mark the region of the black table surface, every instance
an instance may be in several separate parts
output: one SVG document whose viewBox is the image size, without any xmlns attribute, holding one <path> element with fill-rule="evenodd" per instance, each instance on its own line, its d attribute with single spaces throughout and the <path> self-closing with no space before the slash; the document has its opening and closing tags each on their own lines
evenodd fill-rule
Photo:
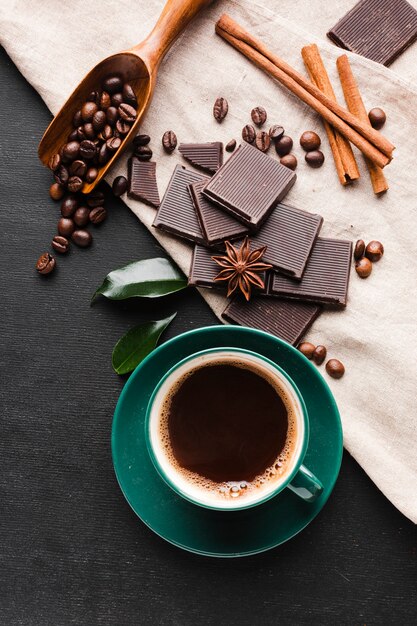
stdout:
<svg viewBox="0 0 417 626">
<path fill-rule="evenodd" d="M 259 556 L 233 560 L 203 558 L 181 551 L 154 535 L 133 513 L 122 496 L 113 473 L 109 442 L 113 409 L 125 381 L 111 371 L 111 353 L 114 343 L 130 327 L 151 317 L 157 306 L 157 315 L 179 312 L 164 338 L 217 321 L 198 293 L 190 290 L 158 302 L 99 303 L 90 309 L 89 297 L 107 272 L 129 261 L 165 254 L 123 202 L 108 196 L 109 220 L 94 230 L 96 236 L 92 249 L 71 251 L 67 258 L 59 258 L 57 271 L 47 279 L 38 276 L 33 267 L 41 251 L 48 250 L 60 209 L 48 196 L 50 175 L 37 159 L 37 145 L 51 115 L 2 50 L 0 99 L 2 308 L 1 315 L 0 547 L 0 625 L 181 624 L 292 624 L 412 624 L 417 617 L 415 528 L 382 494 L 349 454 L 345 453 L 339 479 L 327 506 L 306 530 L 281 547 Z"/>
</svg>

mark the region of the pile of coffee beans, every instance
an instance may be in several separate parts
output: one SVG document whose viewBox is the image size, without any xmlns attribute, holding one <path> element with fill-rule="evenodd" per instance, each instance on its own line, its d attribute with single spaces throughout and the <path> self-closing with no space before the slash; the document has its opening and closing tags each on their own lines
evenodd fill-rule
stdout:
<svg viewBox="0 0 417 626">
<path fill-rule="evenodd" d="M 309 342 L 303 342 L 298 345 L 298 350 L 309 359 L 314 361 L 317 365 L 321 365 L 325 361 L 327 354 L 327 350 L 325 346 L 321 345 L 316 346 Z M 342 377 L 345 372 L 344 365 L 337 359 L 330 359 L 326 364 L 326 370 L 329 376 L 337 379 Z"/>
<path fill-rule="evenodd" d="M 321 144 L 321 140 L 318 134 L 313 131 L 304 131 L 300 138 L 300 144 L 303 150 L 306 152 L 305 157 L 305 161 L 310 167 L 317 168 L 321 167 L 323 165 L 325 158 L 323 152 L 319 149 Z"/>
<path fill-rule="evenodd" d="M 356 242 L 354 250 L 355 268 L 356 272 L 360 278 L 366 278 L 371 274 L 373 267 L 373 263 L 378 262 L 382 257 L 384 253 L 384 248 L 381 242 L 374 240 L 370 241 L 366 246 L 364 240 L 361 239 Z"/>
</svg>

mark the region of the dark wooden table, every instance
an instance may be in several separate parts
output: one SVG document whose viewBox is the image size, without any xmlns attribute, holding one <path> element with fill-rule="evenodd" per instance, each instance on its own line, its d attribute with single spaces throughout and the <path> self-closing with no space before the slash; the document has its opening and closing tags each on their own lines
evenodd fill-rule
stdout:
<svg viewBox="0 0 417 626">
<path fill-rule="evenodd" d="M 414 526 L 392 506 L 346 452 L 337 486 L 323 512 L 301 535 L 269 553 L 240 560 L 214 560 L 187 554 L 159 539 L 134 516 L 118 488 L 112 468 L 109 442 L 112 413 L 123 382 L 111 369 L 111 347 L 130 326 L 149 318 L 156 305 L 161 316 L 177 310 L 179 314 L 165 336 L 170 337 L 188 329 L 216 323 L 214 316 L 197 293 L 190 291 L 167 299 L 162 303 L 113 303 L 102 301 L 90 309 L 89 298 L 106 272 L 128 261 L 164 254 L 151 236 L 122 202 L 109 198 L 109 220 L 97 229 L 92 250 L 74 250 L 65 258 L 60 258 L 57 272 L 46 280 L 34 273 L 34 263 L 54 235 L 59 207 L 48 198 L 49 174 L 39 163 L 35 149 L 51 114 L 2 51 L 0 104 L 1 188 L 1 249 L 2 287 L 1 305 L 0 556 L 0 625 L 104 625 L 163 624 L 176 625 L 347 624 L 413 624 L 416 619 L 416 547 Z"/>
</svg>

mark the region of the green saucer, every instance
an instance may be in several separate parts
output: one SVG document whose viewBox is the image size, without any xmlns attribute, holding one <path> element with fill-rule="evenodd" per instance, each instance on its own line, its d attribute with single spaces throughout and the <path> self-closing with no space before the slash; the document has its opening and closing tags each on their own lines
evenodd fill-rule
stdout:
<svg viewBox="0 0 417 626">
<path fill-rule="evenodd" d="M 203 555 L 221 557 L 234 557 L 252 555 L 275 547 L 291 538 L 307 526 L 323 508 L 334 486 L 340 467 L 343 447 L 341 422 L 335 401 L 319 370 L 297 350 L 283 341 L 257 330 L 233 326 L 214 326 L 191 331 L 171 339 L 155 350 L 136 368 L 123 389 L 116 407 L 112 429 L 112 453 L 115 472 L 122 491 L 133 510 L 150 529 L 167 541 L 186 550 Z M 264 355 L 284 368 L 297 385 L 305 401 L 310 419 L 310 440 L 304 462 L 324 485 L 323 494 L 313 503 L 306 503 L 287 489 L 266 503 L 254 508 L 238 512 L 221 512 L 208 510 L 190 503 L 175 494 L 159 477 L 148 455 L 144 434 L 144 417 L 149 398 L 157 382 L 177 362 L 192 353 L 212 347 L 241 347 Z"/>
</svg>

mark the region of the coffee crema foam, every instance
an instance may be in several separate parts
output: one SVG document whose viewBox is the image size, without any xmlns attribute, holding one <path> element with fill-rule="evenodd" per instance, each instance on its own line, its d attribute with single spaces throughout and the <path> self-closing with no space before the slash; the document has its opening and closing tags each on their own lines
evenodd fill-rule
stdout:
<svg viewBox="0 0 417 626">
<path fill-rule="evenodd" d="M 185 373 L 174 383 L 162 404 L 159 416 L 159 431 L 160 444 L 170 465 L 186 481 L 206 494 L 210 494 L 217 499 L 234 499 L 256 494 L 259 494 L 259 490 L 270 488 L 272 483 L 277 482 L 286 474 L 295 450 L 297 439 L 297 423 L 296 410 L 293 403 L 282 383 L 262 368 L 251 362 L 225 357 L 199 365 Z M 212 367 L 220 365 L 228 365 L 251 371 L 266 381 L 276 392 L 284 403 L 287 413 L 288 427 L 284 446 L 272 464 L 250 481 L 231 481 L 217 482 L 181 466 L 173 453 L 169 431 L 169 419 L 172 400 L 184 382 L 200 369 Z"/>
</svg>

